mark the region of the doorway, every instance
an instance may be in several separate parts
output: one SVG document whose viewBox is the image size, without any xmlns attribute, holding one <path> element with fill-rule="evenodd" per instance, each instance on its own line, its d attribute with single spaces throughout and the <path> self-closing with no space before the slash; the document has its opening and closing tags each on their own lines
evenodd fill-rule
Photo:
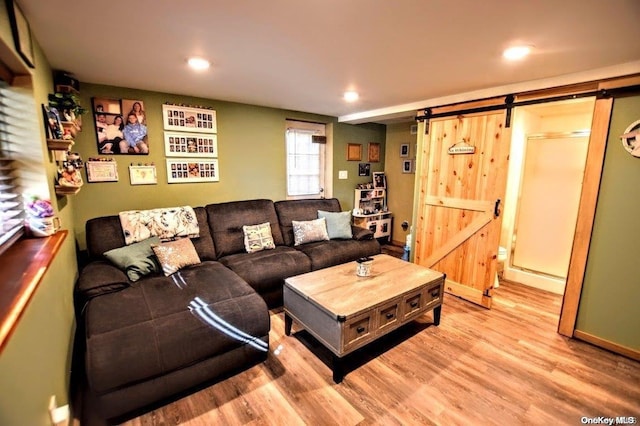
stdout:
<svg viewBox="0 0 640 426">
<path fill-rule="evenodd" d="M 519 107 L 515 109 L 511 144 L 510 161 L 505 202 L 504 218 L 501 231 L 500 246 L 505 248 L 507 254 L 503 275 L 505 279 L 558 294 L 564 294 L 575 229 L 594 106 L 595 98 L 580 99 Z"/>
</svg>

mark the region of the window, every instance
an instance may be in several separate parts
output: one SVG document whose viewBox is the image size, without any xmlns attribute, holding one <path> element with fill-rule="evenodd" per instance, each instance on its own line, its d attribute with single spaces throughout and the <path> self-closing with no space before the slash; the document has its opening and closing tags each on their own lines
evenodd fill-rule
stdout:
<svg viewBox="0 0 640 426">
<path fill-rule="evenodd" d="M 325 138 L 317 138 L 325 136 L 325 124 L 292 121 L 287 120 L 286 135 L 287 169 L 287 198 L 324 198 L 325 184 Z"/>
<path fill-rule="evenodd" d="M 15 122 L 19 122 L 20 110 L 16 106 L 11 91 L 11 87 L 5 82 L 0 79 L 0 254 L 5 249 L 22 234 L 23 224 L 23 210 L 22 199 L 18 185 L 17 173 L 14 159 L 17 151 L 16 137 Z"/>
</svg>

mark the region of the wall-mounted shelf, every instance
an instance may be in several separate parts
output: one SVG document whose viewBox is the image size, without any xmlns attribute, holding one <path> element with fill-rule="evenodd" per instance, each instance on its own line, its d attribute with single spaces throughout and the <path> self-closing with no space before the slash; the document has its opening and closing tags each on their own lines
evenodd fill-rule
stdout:
<svg viewBox="0 0 640 426">
<path fill-rule="evenodd" d="M 72 195 L 76 194 L 80 191 L 81 187 L 73 187 L 69 186 L 55 185 L 55 190 L 56 194 L 61 195 Z"/>
<path fill-rule="evenodd" d="M 47 145 L 48 149 L 56 151 L 68 151 L 74 143 L 75 142 L 71 139 L 47 139 Z"/>
</svg>

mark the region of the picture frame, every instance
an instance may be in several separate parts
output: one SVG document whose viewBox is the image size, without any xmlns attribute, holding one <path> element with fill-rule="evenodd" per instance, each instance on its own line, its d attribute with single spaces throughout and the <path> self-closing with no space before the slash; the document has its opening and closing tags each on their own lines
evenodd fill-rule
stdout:
<svg viewBox="0 0 640 426">
<path fill-rule="evenodd" d="M 42 104 L 42 108 L 44 120 L 47 139 L 54 140 L 63 140 L 64 130 L 62 126 L 60 117 L 59 113 L 56 108 L 52 107 Z"/>
<path fill-rule="evenodd" d="M 411 173 L 415 173 L 415 161 L 413 160 L 403 160 L 402 163 L 402 173 L 405 174 Z"/>
<path fill-rule="evenodd" d="M 380 162 L 380 143 L 369 143 L 368 146 L 368 161 L 371 162 Z"/>
<path fill-rule="evenodd" d="M 174 132 L 164 131 L 165 155 L 175 157 L 218 157 L 217 139 L 217 135 L 213 134 L 192 133 L 180 132 Z"/>
<path fill-rule="evenodd" d="M 376 189 L 386 189 L 386 177 L 384 172 L 373 172 L 373 188 Z"/>
<path fill-rule="evenodd" d="M 187 183 L 210 182 L 215 182 L 219 181 L 219 174 L 218 159 L 188 158 L 180 158 L 178 159 L 166 159 L 167 175 L 168 183 Z"/>
<path fill-rule="evenodd" d="M 401 144 L 400 147 L 400 157 L 409 157 L 409 144 Z"/>
<path fill-rule="evenodd" d="M 149 138 L 144 101 L 137 99 L 118 99 L 102 97 L 93 97 L 92 104 L 98 153 L 106 155 L 120 154 L 125 155 L 149 155 Z M 127 141 L 127 134 L 131 138 L 136 138 L 136 141 Z M 136 116 L 130 120 L 128 116 Z"/>
<path fill-rule="evenodd" d="M 27 65 L 31 68 L 35 68 L 33 44 L 30 28 L 30 26 L 18 4 L 13 0 L 7 0 L 7 6 L 11 29 L 14 40 L 15 47 L 17 52 Z"/>
<path fill-rule="evenodd" d="M 212 109 L 196 107 L 192 107 L 167 104 L 162 104 L 163 125 L 165 130 L 205 133 L 216 134 L 217 130 L 216 111 Z"/>
<path fill-rule="evenodd" d="M 116 182 L 119 180 L 117 166 L 117 162 L 112 160 L 113 161 L 85 161 L 85 168 L 87 176 L 87 181 L 92 183 L 97 182 Z"/>
<path fill-rule="evenodd" d="M 371 167 L 370 163 L 360 163 L 359 166 L 359 176 L 370 176 L 370 167 Z"/>
<path fill-rule="evenodd" d="M 347 161 L 361 161 L 362 159 L 362 145 L 360 144 L 348 143 L 347 146 Z"/>
<path fill-rule="evenodd" d="M 413 135 L 417 135 L 417 128 L 418 128 L 417 124 L 413 124 L 415 125 L 411 125 L 410 130 L 410 134 Z"/>
<path fill-rule="evenodd" d="M 129 165 L 130 185 L 144 185 L 157 184 L 157 173 L 155 165 Z"/>
</svg>

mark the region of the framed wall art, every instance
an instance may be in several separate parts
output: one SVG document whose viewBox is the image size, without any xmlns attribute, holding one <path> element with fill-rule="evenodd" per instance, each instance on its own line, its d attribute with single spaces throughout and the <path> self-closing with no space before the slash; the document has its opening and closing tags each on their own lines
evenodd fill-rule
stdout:
<svg viewBox="0 0 640 426">
<path fill-rule="evenodd" d="M 14 0 L 8 0 L 7 6 L 11 29 L 16 50 L 25 62 L 30 68 L 35 68 L 33 45 L 29 24 L 22 11 Z"/>
<path fill-rule="evenodd" d="M 351 143 L 347 144 L 347 161 L 361 161 L 362 159 L 362 145 L 360 144 L 356 144 Z"/>
<path fill-rule="evenodd" d="M 166 156 L 214 157 L 218 157 L 217 140 L 217 135 L 213 135 L 198 133 L 174 132 L 170 132 L 164 131 L 165 154 Z"/>
<path fill-rule="evenodd" d="M 117 163 L 114 161 L 86 161 L 85 166 L 88 182 L 118 182 L 118 176 Z"/>
<path fill-rule="evenodd" d="M 369 143 L 368 146 L 368 161 L 371 162 L 379 162 L 380 160 L 380 143 Z"/>
<path fill-rule="evenodd" d="M 385 189 L 386 187 L 386 180 L 385 173 L 383 172 L 373 172 L 373 188 L 376 189 Z"/>
<path fill-rule="evenodd" d="M 370 166 L 372 166 L 368 163 L 359 163 L 359 176 L 370 176 Z"/>
<path fill-rule="evenodd" d="M 189 158 L 182 158 L 178 159 L 166 159 L 168 183 L 184 183 L 207 182 L 214 182 L 219 181 L 219 174 L 218 159 Z"/>
<path fill-rule="evenodd" d="M 402 160 L 402 173 L 415 173 L 414 160 Z"/>
<path fill-rule="evenodd" d="M 409 144 L 401 144 L 400 147 L 400 157 L 408 157 L 409 155 Z"/>
<path fill-rule="evenodd" d="M 99 154 L 115 154 L 148 155 L 149 149 L 146 116 L 143 101 L 127 99 L 116 99 L 93 97 L 92 102 L 95 124 L 95 129 Z"/>
<path fill-rule="evenodd" d="M 165 104 L 162 106 L 164 130 L 168 130 L 216 134 L 217 132 L 216 115 L 216 111 L 211 109 Z"/>
<path fill-rule="evenodd" d="M 157 184 L 157 180 L 156 165 L 131 165 L 129 167 L 130 181 L 131 185 L 140 185 Z"/>
</svg>

